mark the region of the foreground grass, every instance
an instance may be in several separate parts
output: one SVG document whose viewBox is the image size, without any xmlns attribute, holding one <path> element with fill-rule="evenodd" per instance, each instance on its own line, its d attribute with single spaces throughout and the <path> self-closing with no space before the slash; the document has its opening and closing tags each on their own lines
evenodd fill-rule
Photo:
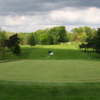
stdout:
<svg viewBox="0 0 100 100">
<path fill-rule="evenodd" d="M 100 100 L 100 83 L 72 83 L 62 84 L 54 83 L 56 84 L 46 83 L 42 83 L 37 85 L 37 84 L 32 83 L 28 84 L 28 83 L 8 82 L 4 81 L 0 81 L 0 100 Z"/>
<path fill-rule="evenodd" d="M 20 52 L 22 52 L 20 56 L 16 56 L 11 53 L 8 49 L 6 49 L 6 53 L 5 60 L 10 60 L 7 62 L 0 62 L 0 80 L 4 80 L 0 82 L 0 100 L 100 100 L 100 61 L 99 63 L 100 55 L 93 53 L 91 49 L 87 50 L 90 52 L 84 52 L 84 50 L 80 50 L 77 45 L 72 45 L 63 44 L 59 45 L 52 45 L 44 46 L 38 45 L 32 48 L 29 46 L 23 46 L 21 47 L 22 51 Z M 47 58 L 48 54 L 48 50 L 54 51 L 54 55 Z M 18 61 L 13 61 L 16 59 Z M 2 59 L 1 57 L 0 55 L 0 59 Z M 23 60 L 26 59 L 28 60 Z M 33 60 L 36 59 L 38 60 Z"/>
</svg>

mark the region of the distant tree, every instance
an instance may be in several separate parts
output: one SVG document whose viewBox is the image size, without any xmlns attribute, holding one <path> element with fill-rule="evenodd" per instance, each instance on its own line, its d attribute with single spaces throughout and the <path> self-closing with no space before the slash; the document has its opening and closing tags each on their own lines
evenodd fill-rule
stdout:
<svg viewBox="0 0 100 100">
<path fill-rule="evenodd" d="M 51 28 L 48 34 L 52 36 L 53 37 L 52 40 L 53 38 L 53 43 L 56 44 L 59 42 L 60 37 L 59 32 L 59 28 L 58 27 L 55 27 Z"/>
<path fill-rule="evenodd" d="M 84 32 L 84 28 L 82 27 L 78 27 L 80 28 L 74 28 L 70 31 L 73 33 L 78 33 L 79 34 Z"/>
<path fill-rule="evenodd" d="M 59 38 L 59 42 L 66 42 L 67 40 L 66 41 L 67 36 L 65 26 L 59 26 L 57 32 L 58 30 Z"/>
<path fill-rule="evenodd" d="M 78 46 L 81 48 L 85 48 L 85 52 L 86 52 L 87 46 L 87 44 L 83 43 L 82 44 Z"/>
<path fill-rule="evenodd" d="M 52 34 L 48 34 L 48 43 L 49 45 L 53 45 L 54 43 L 54 38 Z"/>
<path fill-rule="evenodd" d="M 28 43 L 31 47 L 36 45 L 36 43 L 35 38 L 33 33 L 30 33 L 28 39 Z"/>
<path fill-rule="evenodd" d="M 87 48 L 92 48 L 94 53 L 95 46 L 94 48 L 95 42 L 95 38 L 90 39 L 87 43 Z"/>
<path fill-rule="evenodd" d="M 74 41 L 78 40 L 79 35 L 76 31 L 73 35 L 72 40 Z"/>
<path fill-rule="evenodd" d="M 28 45 L 28 34 L 25 34 L 25 35 L 22 42 L 23 45 Z"/>
<path fill-rule="evenodd" d="M 7 47 L 11 49 L 12 52 L 14 47 L 16 44 L 19 44 L 19 39 L 17 34 L 15 34 L 11 36 L 10 35 L 9 40 L 6 40 L 7 46 Z"/>
<path fill-rule="evenodd" d="M 68 33 L 67 36 L 69 42 L 72 41 L 73 35 L 73 33 Z"/>
<path fill-rule="evenodd" d="M 0 44 L 1 50 L 2 58 L 4 61 L 5 53 L 6 42 L 5 42 L 7 38 L 6 33 L 6 31 L 2 31 L 0 28 Z"/>
<path fill-rule="evenodd" d="M 17 44 L 15 45 L 13 50 L 13 54 L 19 55 L 21 52 L 21 50 L 19 44 L 15 43 Z"/>
<path fill-rule="evenodd" d="M 38 30 L 37 31 L 33 33 L 35 38 L 36 44 L 41 44 L 40 39 L 41 34 L 45 33 L 47 33 L 43 31 L 45 30 L 40 30 L 42 29 Z"/>
<path fill-rule="evenodd" d="M 95 37 L 95 41 L 94 48 L 96 49 L 97 53 L 100 53 L 100 28 L 98 28 L 97 35 Z"/>
<path fill-rule="evenodd" d="M 48 35 L 46 33 L 42 33 L 44 34 L 41 34 L 40 39 L 41 44 L 43 44 L 47 45 L 49 41 L 48 40 Z"/>
<path fill-rule="evenodd" d="M 78 37 L 78 38 L 82 43 L 86 42 L 87 36 L 85 32 L 84 32 L 80 33 L 80 35 Z"/>
</svg>

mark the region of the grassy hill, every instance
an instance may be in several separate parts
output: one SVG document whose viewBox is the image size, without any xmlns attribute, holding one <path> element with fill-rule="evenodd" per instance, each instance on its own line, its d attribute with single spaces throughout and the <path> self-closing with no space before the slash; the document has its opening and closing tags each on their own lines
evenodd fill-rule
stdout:
<svg viewBox="0 0 100 100">
<path fill-rule="evenodd" d="M 77 44 L 73 44 L 69 45 L 65 43 L 63 43 L 59 45 L 37 45 L 32 47 L 27 45 L 28 46 L 21 46 L 21 54 L 20 56 L 16 56 L 12 54 L 12 52 L 8 49 L 6 49 L 5 60 L 18 59 L 40 59 L 44 60 L 48 55 L 48 51 L 53 51 L 54 53 L 54 54 L 52 57 L 51 55 L 49 59 L 56 60 L 66 60 L 71 59 L 76 60 L 80 59 L 82 60 L 86 60 L 90 58 L 94 60 L 94 59 L 98 60 L 100 59 L 100 55 L 96 54 L 98 53 L 93 53 L 91 49 L 88 50 L 88 52 L 84 52 L 84 48 L 82 51 Z M 0 55 L 0 59 L 2 59 L 1 57 Z"/>
</svg>

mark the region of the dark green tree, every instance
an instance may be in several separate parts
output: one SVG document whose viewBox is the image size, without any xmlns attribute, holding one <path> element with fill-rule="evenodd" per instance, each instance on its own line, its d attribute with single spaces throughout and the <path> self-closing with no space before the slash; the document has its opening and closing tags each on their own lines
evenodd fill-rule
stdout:
<svg viewBox="0 0 100 100">
<path fill-rule="evenodd" d="M 36 41 L 33 33 L 30 33 L 30 34 L 28 38 L 28 43 L 31 47 L 36 45 Z"/>
<path fill-rule="evenodd" d="M 5 52 L 6 42 L 5 42 L 7 38 L 6 33 L 6 31 L 2 31 L 0 28 L 0 45 L 2 57 L 3 61 L 5 57 Z"/>
<path fill-rule="evenodd" d="M 100 28 L 98 28 L 97 35 L 95 37 L 95 41 L 94 48 L 96 49 L 97 53 L 100 53 Z"/>
<path fill-rule="evenodd" d="M 13 47 L 14 48 L 16 44 L 19 44 L 19 40 L 20 41 L 17 34 L 15 34 L 11 36 L 10 35 L 9 40 L 6 40 L 7 46 L 7 47 L 11 49 L 11 51 L 13 51 Z"/>
<path fill-rule="evenodd" d="M 19 45 L 20 44 L 15 43 L 17 44 L 15 45 L 13 50 L 13 54 L 19 55 L 21 53 L 21 49 Z"/>
<path fill-rule="evenodd" d="M 57 44 L 59 41 L 60 36 L 59 33 L 59 28 L 58 27 L 54 27 L 52 28 L 51 28 L 48 34 L 52 37 L 54 37 L 52 39 L 54 44 Z M 50 42 L 50 41 L 49 40 L 49 42 Z"/>
<path fill-rule="evenodd" d="M 59 42 L 66 42 L 67 40 L 67 36 L 65 26 L 59 26 L 58 29 L 59 38 Z"/>
</svg>

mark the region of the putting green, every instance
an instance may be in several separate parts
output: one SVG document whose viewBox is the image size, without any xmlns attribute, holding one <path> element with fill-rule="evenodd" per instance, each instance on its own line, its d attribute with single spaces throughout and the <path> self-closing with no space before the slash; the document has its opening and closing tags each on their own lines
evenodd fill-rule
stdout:
<svg viewBox="0 0 100 100">
<path fill-rule="evenodd" d="M 100 81 L 100 62 L 98 61 L 75 60 L 23 60 L 21 61 L 16 61 L 0 63 L 0 80 L 18 81 L 33 82 L 96 82 Z"/>
</svg>

